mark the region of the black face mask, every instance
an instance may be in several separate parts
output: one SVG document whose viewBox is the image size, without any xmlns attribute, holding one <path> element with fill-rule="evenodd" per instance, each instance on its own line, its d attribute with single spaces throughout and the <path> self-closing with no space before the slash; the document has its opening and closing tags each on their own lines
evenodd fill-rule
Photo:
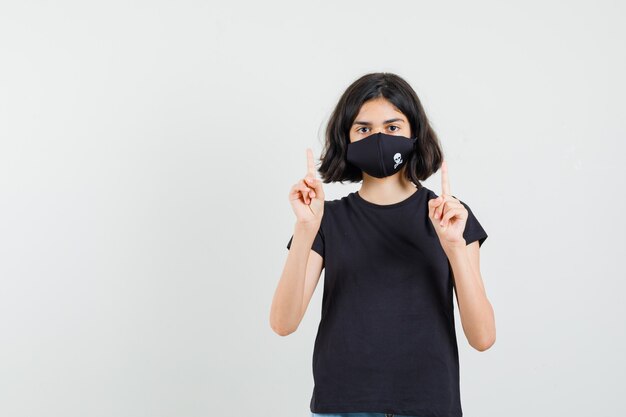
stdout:
<svg viewBox="0 0 626 417">
<path fill-rule="evenodd" d="M 372 176 L 380 178 L 392 175 L 399 171 L 406 163 L 407 158 L 413 150 L 417 138 L 409 138 L 404 136 L 390 135 L 379 132 L 357 141 L 348 144 L 347 153 L 347 161 Z"/>
</svg>

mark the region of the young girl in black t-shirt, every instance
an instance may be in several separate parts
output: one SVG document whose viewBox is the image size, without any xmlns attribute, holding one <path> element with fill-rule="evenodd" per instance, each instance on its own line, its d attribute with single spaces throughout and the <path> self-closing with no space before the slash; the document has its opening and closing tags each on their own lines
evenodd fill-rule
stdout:
<svg viewBox="0 0 626 417">
<path fill-rule="evenodd" d="M 488 236 L 467 204 L 451 194 L 446 165 L 438 139 L 415 92 L 405 80 L 392 73 L 372 73 L 359 78 L 343 94 L 328 124 L 318 179 L 311 149 L 307 149 L 307 174 L 290 189 L 289 198 L 296 217 L 294 232 L 288 244 L 289 252 L 272 304 L 270 319 L 272 330 L 283 336 L 295 331 L 302 319 L 324 268 L 325 272 L 321 319 L 315 343 L 313 362 L 315 385 L 310 407 L 313 416 L 378 416 L 461 417 L 458 359 L 452 294 L 454 289 L 465 335 L 470 345 L 481 352 L 495 343 L 495 322 L 493 310 L 487 298 L 480 271 L 479 248 Z M 340 199 L 326 201 L 322 182 L 362 182 L 361 189 Z M 441 168 L 441 196 L 420 183 Z"/>
</svg>

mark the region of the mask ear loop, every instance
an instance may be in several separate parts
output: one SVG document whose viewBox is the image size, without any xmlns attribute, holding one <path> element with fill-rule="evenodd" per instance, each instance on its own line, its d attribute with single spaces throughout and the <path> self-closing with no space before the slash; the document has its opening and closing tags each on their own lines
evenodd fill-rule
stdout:
<svg viewBox="0 0 626 417">
<path fill-rule="evenodd" d="M 419 158 L 418 152 L 416 148 L 417 148 L 418 138 L 416 135 L 412 140 L 412 153 L 416 155 L 414 156 Z"/>
</svg>

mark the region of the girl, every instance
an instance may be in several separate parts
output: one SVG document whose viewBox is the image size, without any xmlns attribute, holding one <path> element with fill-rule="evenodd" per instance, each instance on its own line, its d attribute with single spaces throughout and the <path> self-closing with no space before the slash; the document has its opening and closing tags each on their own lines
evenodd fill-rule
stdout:
<svg viewBox="0 0 626 417">
<path fill-rule="evenodd" d="M 314 346 L 313 361 L 314 388 L 310 404 L 312 416 L 372 416 L 461 417 L 458 352 L 455 328 L 453 297 L 455 292 L 464 333 L 470 345 L 482 352 L 495 342 L 494 312 L 485 292 L 479 266 L 479 248 L 488 236 L 467 204 L 452 195 L 440 145 L 415 92 L 405 80 L 392 73 L 372 73 L 357 79 L 342 95 L 329 121 L 319 172 L 324 183 L 336 181 L 363 182 L 359 190 L 339 199 L 326 201 L 321 181 L 317 178 L 311 149 L 307 149 L 307 174 L 290 189 L 289 198 L 296 217 L 294 232 L 287 245 L 289 252 L 272 303 L 270 318 L 271 327 L 277 334 L 285 336 L 297 330 L 324 268 L 325 272 L 321 318 Z M 441 168 L 442 187 L 440 196 L 420 183 Z"/>
</svg>

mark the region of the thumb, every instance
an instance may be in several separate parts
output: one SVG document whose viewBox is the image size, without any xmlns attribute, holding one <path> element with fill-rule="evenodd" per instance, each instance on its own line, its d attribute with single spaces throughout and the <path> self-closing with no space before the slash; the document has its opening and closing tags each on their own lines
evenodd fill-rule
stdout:
<svg viewBox="0 0 626 417">
<path fill-rule="evenodd" d="M 429 217 L 431 217 L 432 218 L 434 214 L 434 210 L 439 206 L 442 200 L 442 196 L 438 196 L 438 197 L 430 199 L 428 202 L 429 213 Z"/>
<path fill-rule="evenodd" d="M 314 191 L 316 195 L 316 197 L 324 201 L 325 197 L 321 180 L 317 178 L 305 177 L 305 181 L 309 187 L 311 187 Z"/>
</svg>

